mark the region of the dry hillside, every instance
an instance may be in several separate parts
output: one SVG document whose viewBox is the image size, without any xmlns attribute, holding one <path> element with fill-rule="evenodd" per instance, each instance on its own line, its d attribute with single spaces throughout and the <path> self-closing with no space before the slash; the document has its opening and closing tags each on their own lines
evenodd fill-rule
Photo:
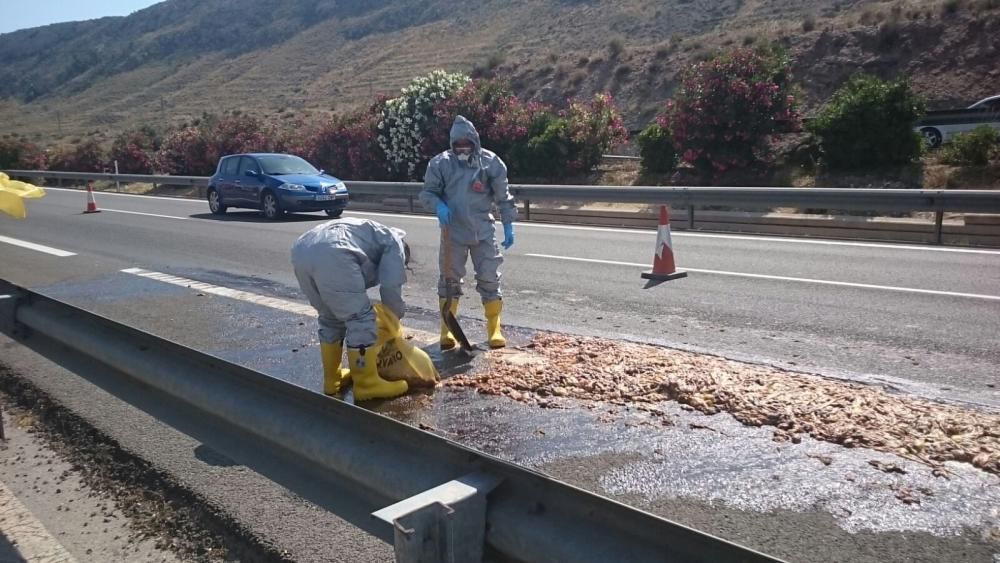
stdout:
<svg viewBox="0 0 1000 563">
<path fill-rule="evenodd" d="M 414 76 L 436 68 L 508 74 L 521 96 L 552 102 L 608 89 L 618 97 L 632 128 L 648 121 L 670 94 L 684 65 L 721 47 L 780 41 L 792 50 L 807 107 L 814 107 L 851 73 L 861 69 L 884 76 L 908 73 L 933 106 L 960 104 L 1000 91 L 1000 0 L 795 1 L 789 0 L 501 0 L 459 4 L 437 0 L 283 0 L 168 0 L 129 16 L 47 26 L 0 35 L 0 132 L 19 132 L 42 142 L 91 136 L 103 139 L 128 126 L 142 123 L 177 124 L 205 112 L 241 109 L 288 116 L 318 115 L 362 105 L 379 93 L 393 93 Z"/>
</svg>

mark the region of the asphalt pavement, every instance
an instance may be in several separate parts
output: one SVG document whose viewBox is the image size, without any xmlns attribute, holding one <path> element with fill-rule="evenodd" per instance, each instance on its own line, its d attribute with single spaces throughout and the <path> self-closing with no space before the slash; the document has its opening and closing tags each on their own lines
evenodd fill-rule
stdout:
<svg viewBox="0 0 1000 563">
<path fill-rule="evenodd" d="M 505 316 L 514 345 L 539 328 L 639 340 L 846 378 L 886 382 L 913 393 L 982 405 L 999 406 L 1000 251 L 678 233 L 672 238 L 679 267 L 690 269 L 690 277 L 645 290 L 639 275 L 652 258 L 655 232 L 520 223 L 504 268 Z M 673 408 L 671 428 L 651 428 L 643 414 L 624 409 L 548 411 L 461 390 L 445 389 L 388 402 L 378 410 L 407 422 L 423 424 L 450 438 L 667 517 L 793 561 L 990 561 L 1000 550 L 990 534 L 1000 533 L 1000 480 L 958 463 L 950 480 L 935 479 L 929 469 L 889 455 L 805 440 L 800 445 L 774 444 L 770 428 L 747 429 L 726 415 L 707 417 Z M 84 216 L 82 192 L 51 190 L 44 199 L 31 203 L 27 221 L 0 219 L 0 277 L 311 389 L 319 390 L 319 361 L 312 319 L 300 312 L 304 301 L 290 272 L 288 249 L 299 234 L 326 218 L 308 213 L 272 223 L 249 211 L 209 216 L 205 202 L 97 194 L 102 213 Z M 416 265 L 403 295 L 411 309 L 404 324 L 416 330 L 434 331 L 437 229 L 434 218 L 358 213 L 407 230 Z M 470 284 L 460 314 L 472 338 L 482 340 L 481 311 Z M 272 535 L 294 543 L 303 554 L 312 540 L 303 532 L 268 521 Z M 901 486 L 928 491 L 919 506 L 899 502 L 896 493 Z M 892 476 L 870 468 L 871 459 L 896 463 L 908 473 Z M 103 409 L 94 398 L 93 413 Z"/>
<path fill-rule="evenodd" d="M 507 253 L 504 268 L 505 322 L 513 325 L 647 341 L 834 376 L 886 382 L 919 394 L 1000 406 L 1000 251 L 674 232 L 673 240 L 678 268 L 691 270 L 690 277 L 644 291 L 639 275 L 652 260 L 655 232 L 534 224 L 517 224 L 515 247 Z M 83 193 L 50 189 L 46 198 L 32 205 L 29 221 L 0 221 L 0 235 L 80 254 L 72 260 L 50 264 L 45 254 L 0 243 L 0 277 L 38 287 L 75 277 L 79 263 L 98 257 L 120 265 L 170 273 L 181 271 L 212 271 L 268 281 L 295 290 L 287 251 L 299 234 L 326 218 L 320 214 L 299 214 L 277 223 L 267 222 L 256 212 L 236 211 L 221 217 L 209 215 L 205 202 L 99 193 L 100 214 L 83 215 Z M 431 217 L 358 213 L 407 230 L 416 263 L 405 295 L 410 306 L 426 309 L 435 308 L 437 226 Z M 482 316 L 470 273 L 461 314 Z"/>
</svg>

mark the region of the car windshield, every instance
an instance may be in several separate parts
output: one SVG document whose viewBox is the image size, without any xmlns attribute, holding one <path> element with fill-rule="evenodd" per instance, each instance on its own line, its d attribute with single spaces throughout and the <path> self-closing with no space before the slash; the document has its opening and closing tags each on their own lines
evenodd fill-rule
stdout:
<svg viewBox="0 0 1000 563">
<path fill-rule="evenodd" d="M 296 156 L 288 155 L 265 155 L 256 157 L 262 166 L 264 175 L 289 175 L 293 174 L 312 175 L 318 175 L 319 171 L 305 160 Z"/>
</svg>

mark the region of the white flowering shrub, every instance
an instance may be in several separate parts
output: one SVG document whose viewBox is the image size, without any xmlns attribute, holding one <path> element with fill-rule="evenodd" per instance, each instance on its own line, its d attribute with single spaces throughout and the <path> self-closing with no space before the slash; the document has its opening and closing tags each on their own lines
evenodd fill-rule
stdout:
<svg viewBox="0 0 1000 563">
<path fill-rule="evenodd" d="M 386 101 L 382 109 L 378 124 L 377 141 L 386 158 L 386 168 L 391 176 L 409 179 L 414 177 L 420 164 L 430 156 L 424 154 L 423 145 L 428 132 L 428 127 L 435 123 L 434 114 L 435 105 L 449 98 L 471 81 L 470 77 L 461 73 L 450 73 L 439 70 L 414 80 L 402 90 L 400 96 Z"/>
</svg>

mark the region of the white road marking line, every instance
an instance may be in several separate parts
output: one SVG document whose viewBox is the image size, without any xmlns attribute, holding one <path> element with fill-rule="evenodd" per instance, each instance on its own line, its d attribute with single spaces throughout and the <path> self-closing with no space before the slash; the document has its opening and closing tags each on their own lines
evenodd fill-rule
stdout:
<svg viewBox="0 0 1000 563">
<path fill-rule="evenodd" d="M 44 561 L 48 563 L 76 563 L 76 559 L 58 542 L 44 526 L 24 505 L 4 483 L 0 480 L 0 531 L 6 538 L 7 542 L 13 545 L 15 551 L 24 561 Z"/>
<path fill-rule="evenodd" d="M 888 249 L 893 250 L 920 251 L 973 254 L 1000 255 L 1000 250 L 996 250 L 935 246 L 861 242 L 829 240 L 807 239 L 715 233 L 701 233 L 682 231 L 674 231 L 671 236 L 678 237 L 701 238 L 796 244 L 803 244 Z M 523 222 L 516 222 L 519 227 L 546 229 L 590 231 L 591 232 L 607 232 L 644 235 L 652 237 L 656 235 L 656 229 L 631 229 L 550 224 Z M 355 211 L 348 208 L 347 213 L 355 215 L 381 217 L 405 218 L 417 220 L 436 221 L 434 215 L 413 215 L 368 211 Z M 185 202 L 205 205 L 206 201 L 199 199 L 180 198 L 135 194 L 123 194 L 111 192 L 98 192 L 103 195 Z M 82 190 L 66 188 L 46 188 L 46 190 L 77 192 Z"/>
<path fill-rule="evenodd" d="M 131 211 L 115 209 L 103 208 L 102 206 L 101 210 L 110 212 L 127 214 L 153 217 L 173 219 L 184 220 L 189 220 L 191 217 L 186 217 L 167 215 L 151 213 Z"/>
<path fill-rule="evenodd" d="M 682 231 L 672 231 L 672 236 L 676 238 L 701 238 L 731 240 L 743 240 L 756 242 L 802 244 L 872 248 L 897 250 L 941 252 L 975 254 L 1000 255 L 1000 251 L 994 250 L 952 247 L 860 242 L 773 237 L 767 236 L 735 235 L 716 233 L 702 233 Z M 607 232 L 626 233 L 637 233 L 652 237 L 656 236 L 656 230 L 621 229 L 532 223 L 523 224 L 531 227 L 570 230 L 599 230 Z"/>
<path fill-rule="evenodd" d="M 122 269 L 122 272 L 178 286 L 192 289 L 206 293 L 235 299 L 305 316 L 318 317 L 316 310 L 311 306 L 277 298 L 268 297 L 253 293 L 214 285 L 168 274 L 146 270 L 139 268 Z"/>
<path fill-rule="evenodd" d="M 996 301 L 1000 301 L 1000 296 L 911 288 L 826 280 L 759 274 L 688 268 L 679 269 L 688 272 L 718 275 L 794 282 L 879 290 L 977 299 Z M 649 269 L 651 265 L 637 263 L 539 254 L 525 254 L 525 256 L 557 260 L 625 266 Z"/>
<path fill-rule="evenodd" d="M 4 243 L 44 253 L 59 257 L 68 257 L 75 256 L 76 253 L 65 251 L 58 249 L 17 239 L 4 236 L 0 236 L 0 243 Z"/>
<path fill-rule="evenodd" d="M 282 299 L 265 296 L 253 293 L 210 284 L 194 280 L 139 268 L 122 269 L 121 272 L 146 278 L 177 286 L 193 289 L 204 293 L 226 297 L 270 308 L 314 318 L 318 317 L 318 313 L 312 306 Z M 437 340 L 438 335 L 430 332 L 413 329 L 405 328 L 407 334 L 422 342 L 432 342 Z"/>
</svg>

